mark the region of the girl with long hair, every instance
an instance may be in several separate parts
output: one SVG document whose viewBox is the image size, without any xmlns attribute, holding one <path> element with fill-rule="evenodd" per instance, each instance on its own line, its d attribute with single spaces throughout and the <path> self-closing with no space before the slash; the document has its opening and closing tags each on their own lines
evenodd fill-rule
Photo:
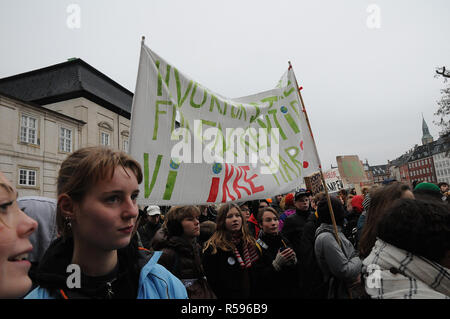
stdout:
<svg viewBox="0 0 450 319">
<path fill-rule="evenodd" d="M 249 232 L 245 219 L 238 205 L 234 204 L 225 204 L 219 209 L 216 220 L 217 226 L 216 232 L 212 236 L 205 244 L 203 251 L 203 264 L 208 282 L 219 299 L 228 298 L 249 298 L 254 295 L 254 291 L 258 277 L 258 272 L 261 266 L 259 262 L 261 254 L 260 248 L 255 239 Z"/>
<path fill-rule="evenodd" d="M 400 182 L 395 182 L 377 189 L 370 193 L 370 204 L 365 223 L 362 229 L 361 236 L 358 243 L 359 253 L 360 258 L 363 259 L 369 255 L 377 239 L 377 231 L 379 222 L 396 199 L 403 198 L 414 198 L 414 195 L 408 185 Z"/>
</svg>

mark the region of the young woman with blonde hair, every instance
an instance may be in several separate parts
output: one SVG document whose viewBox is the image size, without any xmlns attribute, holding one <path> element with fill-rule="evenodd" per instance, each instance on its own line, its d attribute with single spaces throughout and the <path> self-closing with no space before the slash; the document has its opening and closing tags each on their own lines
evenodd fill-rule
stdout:
<svg viewBox="0 0 450 319">
<path fill-rule="evenodd" d="M 254 293 L 258 279 L 258 273 L 262 265 L 260 262 L 261 249 L 256 242 L 255 238 L 249 233 L 244 217 L 238 205 L 234 204 L 224 204 L 218 211 L 216 222 L 217 226 L 216 231 L 206 243 L 203 252 L 203 264 L 208 282 L 219 299 L 228 298 L 248 298 L 254 295 Z"/>
</svg>

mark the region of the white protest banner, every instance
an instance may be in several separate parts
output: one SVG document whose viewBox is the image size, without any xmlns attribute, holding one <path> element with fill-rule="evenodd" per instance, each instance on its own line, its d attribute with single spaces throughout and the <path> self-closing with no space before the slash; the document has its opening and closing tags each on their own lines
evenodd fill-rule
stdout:
<svg viewBox="0 0 450 319">
<path fill-rule="evenodd" d="M 139 204 L 177 205 L 214 203 L 265 198 L 290 191 L 301 184 L 304 177 L 318 170 L 319 162 L 313 151 L 314 145 L 303 113 L 294 75 L 291 67 L 283 76 L 274 89 L 242 98 L 230 99 L 213 92 L 186 76 L 142 43 L 136 88 L 133 101 L 131 121 L 130 154 L 143 166 L 144 180 L 140 187 Z"/>
</svg>

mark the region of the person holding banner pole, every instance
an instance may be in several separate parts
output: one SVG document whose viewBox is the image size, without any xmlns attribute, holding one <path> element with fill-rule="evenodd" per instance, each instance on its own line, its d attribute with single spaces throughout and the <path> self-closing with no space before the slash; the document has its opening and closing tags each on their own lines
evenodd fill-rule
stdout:
<svg viewBox="0 0 450 319">
<path fill-rule="evenodd" d="M 322 271 L 323 275 L 323 282 L 328 284 L 328 299 L 345 299 L 359 297 L 363 294 L 359 291 L 362 289 L 361 280 L 362 262 L 358 256 L 358 252 L 354 248 L 351 242 L 347 239 L 342 231 L 344 222 L 345 212 L 344 208 L 339 199 L 334 196 L 331 200 L 336 222 L 339 226 L 339 243 L 335 240 L 331 223 L 331 212 L 329 209 L 327 200 L 323 199 L 318 203 L 318 221 L 320 224 L 315 233 L 315 238 L 314 249 L 318 265 Z"/>
<path fill-rule="evenodd" d="M 320 158 L 318 154 L 316 145 L 310 124 L 300 90 L 296 77 L 293 75 L 295 80 L 297 91 L 301 104 L 302 109 L 300 110 L 304 113 L 307 124 L 313 143 L 314 149 L 317 159 L 319 162 L 319 170 L 322 182 L 324 189 L 328 202 L 328 206 L 330 213 L 334 231 L 335 237 L 340 247 L 341 246 L 341 242 L 339 237 L 336 223 L 330 198 L 324 176 L 321 167 Z M 289 60 L 289 69 L 293 68 L 291 63 Z"/>
</svg>

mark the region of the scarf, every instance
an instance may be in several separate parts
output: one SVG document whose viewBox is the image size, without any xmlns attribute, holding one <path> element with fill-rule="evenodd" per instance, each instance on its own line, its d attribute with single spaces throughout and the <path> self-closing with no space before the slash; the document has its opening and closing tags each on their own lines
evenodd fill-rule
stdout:
<svg viewBox="0 0 450 319">
<path fill-rule="evenodd" d="M 233 243 L 235 247 L 234 249 L 234 253 L 242 269 L 249 268 L 253 265 L 251 264 L 255 262 L 259 259 L 259 256 L 255 248 L 253 245 L 249 245 L 247 242 L 243 243 L 242 248 L 243 246 L 243 259 L 241 256 L 237 247 L 242 241 L 242 233 L 238 232 L 232 234 L 231 242 Z"/>
<path fill-rule="evenodd" d="M 407 251 L 400 249 L 381 240 L 378 238 L 370 254 L 363 262 L 363 272 L 365 273 L 366 291 L 372 298 L 383 299 L 425 299 L 434 298 L 432 299 L 450 298 L 450 270 L 439 264 L 431 261 L 423 257 L 415 255 Z"/>
</svg>

